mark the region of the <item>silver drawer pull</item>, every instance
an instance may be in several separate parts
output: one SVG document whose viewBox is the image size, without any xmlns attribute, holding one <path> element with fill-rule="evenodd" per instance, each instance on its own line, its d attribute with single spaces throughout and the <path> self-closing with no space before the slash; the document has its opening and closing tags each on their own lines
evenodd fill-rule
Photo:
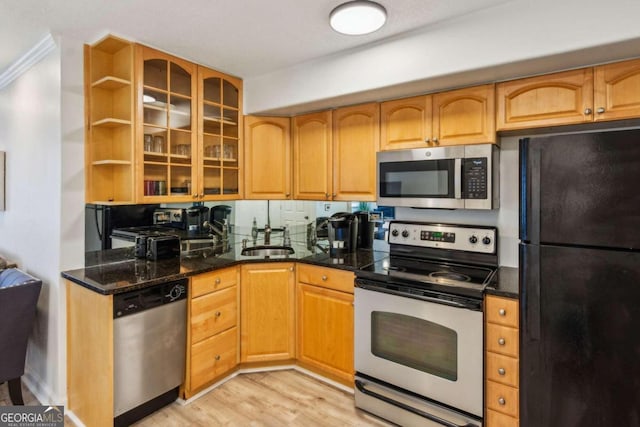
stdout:
<svg viewBox="0 0 640 427">
<path fill-rule="evenodd" d="M 506 372 L 504 368 L 499 368 L 498 370 L 498 374 L 502 376 L 503 376 L 507 373 Z"/>
<path fill-rule="evenodd" d="M 504 346 L 506 342 L 504 338 L 499 338 L 498 340 L 498 344 L 502 346 Z"/>
<path fill-rule="evenodd" d="M 506 404 L 506 400 L 502 397 L 499 397 L 498 400 L 499 405 L 504 406 Z"/>
<path fill-rule="evenodd" d="M 215 283 L 216 285 L 221 283 L 221 279 L 220 278 L 216 278 L 215 281 Z"/>
<path fill-rule="evenodd" d="M 506 314 L 506 310 L 504 308 L 500 308 L 498 312 L 500 316 L 504 317 Z"/>
<path fill-rule="evenodd" d="M 216 311 L 215 314 L 216 317 L 220 317 L 221 316 L 221 312 L 220 311 Z"/>
<path fill-rule="evenodd" d="M 326 275 L 322 275 L 321 279 L 324 281 L 326 281 L 328 279 Z"/>
<path fill-rule="evenodd" d="M 216 355 L 215 358 L 216 361 L 219 361 L 221 357 L 220 355 Z"/>
</svg>

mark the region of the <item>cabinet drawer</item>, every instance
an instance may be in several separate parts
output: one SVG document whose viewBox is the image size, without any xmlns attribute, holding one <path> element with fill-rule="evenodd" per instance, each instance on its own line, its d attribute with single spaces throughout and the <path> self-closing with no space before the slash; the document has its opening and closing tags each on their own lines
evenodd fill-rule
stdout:
<svg viewBox="0 0 640 427">
<path fill-rule="evenodd" d="M 191 294 L 194 298 L 211 292 L 229 287 L 237 284 L 238 269 L 234 267 L 210 272 L 194 276 L 191 279 Z"/>
<path fill-rule="evenodd" d="M 514 387 L 519 387 L 519 372 L 518 359 L 511 357 L 489 352 L 486 352 L 486 379 L 505 384 Z"/>
<path fill-rule="evenodd" d="M 304 264 L 297 264 L 297 281 L 349 293 L 354 294 L 354 274 L 351 272 L 329 268 L 320 267 Z"/>
<path fill-rule="evenodd" d="M 491 410 L 487 410 L 486 421 L 486 427 L 519 427 L 519 419 Z"/>
<path fill-rule="evenodd" d="M 492 324 L 488 323 L 486 326 L 486 350 L 492 352 L 498 353 L 509 356 L 515 357 L 519 357 L 519 350 L 518 329 Z"/>
<path fill-rule="evenodd" d="M 225 330 L 237 324 L 237 285 L 220 291 L 208 294 L 191 300 L 191 342 L 196 343 L 202 340 Z"/>
<path fill-rule="evenodd" d="M 229 371 L 237 364 L 238 342 L 237 327 L 232 328 L 192 346 L 191 357 L 190 377 L 192 390 L 196 389 Z"/>
<path fill-rule="evenodd" d="M 501 384 L 496 383 L 491 381 L 487 381 L 486 393 L 485 400 L 487 408 L 497 411 L 515 418 L 518 418 L 519 414 L 518 389 Z"/>
<path fill-rule="evenodd" d="M 492 323 L 518 328 L 519 320 L 519 310 L 518 301 L 514 299 L 498 297 L 490 295 L 486 297 L 486 321 Z"/>
</svg>

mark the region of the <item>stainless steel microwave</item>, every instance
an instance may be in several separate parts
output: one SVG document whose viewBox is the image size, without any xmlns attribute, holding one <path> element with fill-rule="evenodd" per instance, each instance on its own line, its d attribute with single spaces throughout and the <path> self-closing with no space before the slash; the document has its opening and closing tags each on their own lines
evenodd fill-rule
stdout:
<svg viewBox="0 0 640 427">
<path fill-rule="evenodd" d="M 377 155 L 377 204 L 383 206 L 398 206 L 422 208 L 464 209 L 495 209 L 499 207 L 499 147 L 494 144 L 477 144 L 380 152 Z"/>
</svg>

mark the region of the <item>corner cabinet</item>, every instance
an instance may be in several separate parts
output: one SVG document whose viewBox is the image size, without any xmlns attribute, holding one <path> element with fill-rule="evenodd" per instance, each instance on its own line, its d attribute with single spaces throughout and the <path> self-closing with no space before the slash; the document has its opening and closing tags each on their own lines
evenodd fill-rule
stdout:
<svg viewBox="0 0 640 427">
<path fill-rule="evenodd" d="M 333 190 L 331 199 L 335 201 L 376 201 L 376 153 L 379 148 L 379 121 L 380 113 L 379 104 L 374 103 L 336 109 L 333 113 Z"/>
<path fill-rule="evenodd" d="M 330 110 L 293 117 L 292 122 L 293 144 L 293 198 L 297 200 L 330 200 L 333 193 L 332 130 L 332 115 Z"/>
<path fill-rule="evenodd" d="M 85 134 L 85 175 L 86 181 L 85 198 L 87 203 L 111 204 L 134 203 L 136 196 L 134 191 L 135 161 L 133 145 L 134 137 L 134 47 L 132 43 L 109 35 L 91 46 L 85 45 L 84 49 L 85 99 L 85 113 L 86 117 Z"/>
<path fill-rule="evenodd" d="M 241 266 L 241 287 L 240 292 L 241 298 L 241 362 L 268 362 L 295 359 L 295 280 L 295 270 L 294 263 L 276 262 L 270 263 L 247 264 Z"/>
<path fill-rule="evenodd" d="M 270 199 L 285 200 L 291 198 L 291 154 L 290 119 L 283 117 L 273 117 L 245 116 L 245 199 L 256 199 L 263 200 Z"/>
<path fill-rule="evenodd" d="M 85 46 L 86 140 L 86 202 L 105 204 L 185 202 L 240 198 L 242 185 L 242 81 L 237 79 L 153 49 L 109 36 L 92 46 Z"/>
</svg>

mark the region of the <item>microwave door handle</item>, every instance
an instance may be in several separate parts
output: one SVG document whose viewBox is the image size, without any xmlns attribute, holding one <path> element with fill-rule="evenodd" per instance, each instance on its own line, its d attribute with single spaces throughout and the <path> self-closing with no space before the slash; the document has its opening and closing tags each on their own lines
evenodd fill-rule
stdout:
<svg viewBox="0 0 640 427">
<path fill-rule="evenodd" d="M 454 193 L 455 199 L 462 199 L 462 159 L 458 158 L 454 158 Z"/>
</svg>

